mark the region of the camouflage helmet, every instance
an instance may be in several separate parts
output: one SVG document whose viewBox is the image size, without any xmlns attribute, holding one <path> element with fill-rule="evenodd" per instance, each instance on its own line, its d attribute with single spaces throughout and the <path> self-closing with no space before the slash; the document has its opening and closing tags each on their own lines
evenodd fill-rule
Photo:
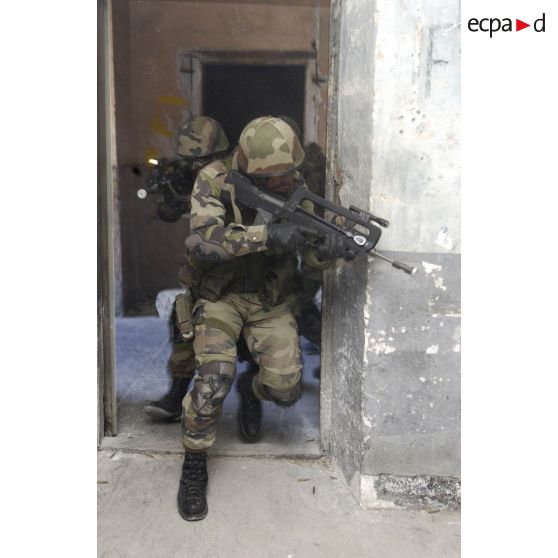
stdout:
<svg viewBox="0 0 558 558">
<path fill-rule="evenodd" d="M 179 130 L 177 136 L 177 155 L 189 158 L 195 158 L 204 157 L 226 151 L 229 146 L 229 142 L 220 124 L 212 118 L 204 116 L 196 116 L 186 122 Z"/>
<path fill-rule="evenodd" d="M 302 165 L 305 156 L 304 151 L 297 136 L 290 126 L 281 119 L 269 116 L 265 116 L 256 119 L 247 124 L 240 136 L 236 160 L 239 170 L 248 175 L 258 177 L 278 176 L 288 174 L 296 170 Z"/>
<path fill-rule="evenodd" d="M 296 121 L 292 118 L 288 116 L 282 115 L 281 115 L 277 118 L 279 118 L 288 124 L 293 130 L 299 139 L 300 141 L 301 139 L 301 131 L 300 127 Z"/>
</svg>

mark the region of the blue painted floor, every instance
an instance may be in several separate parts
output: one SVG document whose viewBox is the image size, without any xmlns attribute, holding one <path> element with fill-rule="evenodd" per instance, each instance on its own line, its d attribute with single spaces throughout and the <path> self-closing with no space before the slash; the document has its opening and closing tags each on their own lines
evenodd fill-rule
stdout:
<svg viewBox="0 0 558 558">
<path fill-rule="evenodd" d="M 159 398 L 167 391 L 170 381 L 167 371 L 167 363 L 171 350 L 167 320 L 159 317 L 134 317 L 116 319 L 116 384 L 118 415 L 118 436 L 103 440 L 103 447 L 176 452 L 182 452 L 179 423 L 162 423 L 153 420 L 142 411 L 146 401 Z M 245 444 L 239 437 L 236 419 L 238 407 L 238 396 L 234 386 L 225 402 L 223 414 L 214 450 L 220 455 L 279 455 L 316 456 L 320 454 L 319 437 L 319 381 L 314 375 L 314 370 L 319 366 L 320 358 L 313 345 L 301 337 L 304 368 L 303 373 L 303 395 L 298 403 L 290 408 L 282 408 L 268 402 L 264 402 L 264 438 L 258 444 Z M 244 371 L 245 365 L 239 364 L 238 373 Z"/>
</svg>

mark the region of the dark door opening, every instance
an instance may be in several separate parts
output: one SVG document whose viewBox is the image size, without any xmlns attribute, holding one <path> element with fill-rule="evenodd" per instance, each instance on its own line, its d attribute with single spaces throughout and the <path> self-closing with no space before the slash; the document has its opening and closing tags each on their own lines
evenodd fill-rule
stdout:
<svg viewBox="0 0 558 558">
<path fill-rule="evenodd" d="M 216 64 L 208 63 L 203 66 L 203 87 L 202 114 L 212 117 L 221 123 L 232 145 L 235 145 L 242 130 L 249 121 L 262 115 L 287 116 L 295 120 L 303 134 L 305 81 L 305 65 L 261 65 L 239 64 Z"/>
</svg>

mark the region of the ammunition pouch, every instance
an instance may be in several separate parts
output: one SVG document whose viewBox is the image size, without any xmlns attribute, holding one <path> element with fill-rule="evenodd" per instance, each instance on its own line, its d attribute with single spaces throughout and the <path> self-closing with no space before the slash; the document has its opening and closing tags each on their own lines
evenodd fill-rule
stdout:
<svg viewBox="0 0 558 558">
<path fill-rule="evenodd" d="M 190 289 L 187 287 L 185 293 L 177 295 L 175 302 L 176 322 L 176 326 L 182 338 L 186 341 L 192 340 L 194 336 L 194 326 L 192 322 L 192 316 L 193 304 L 192 295 Z"/>
</svg>

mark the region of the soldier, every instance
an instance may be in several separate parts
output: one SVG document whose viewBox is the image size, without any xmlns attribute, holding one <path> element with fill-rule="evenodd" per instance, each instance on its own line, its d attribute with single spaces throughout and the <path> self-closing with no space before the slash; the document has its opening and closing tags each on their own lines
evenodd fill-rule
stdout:
<svg viewBox="0 0 558 558">
<path fill-rule="evenodd" d="M 225 154 L 229 147 L 229 142 L 220 124 L 210 117 L 198 116 L 187 121 L 177 132 L 177 154 L 181 172 L 176 184 L 170 184 L 170 191 L 163 191 L 164 200 L 157 207 L 159 217 L 166 221 L 176 221 L 189 207 L 188 199 L 192 189 L 197 172 L 203 167 Z M 178 420 L 182 413 L 182 402 L 195 371 L 194 353 L 191 335 L 191 301 L 188 297 L 188 278 L 183 277 L 182 268 L 179 277 L 187 293 L 178 295 L 174 303 L 171 317 L 172 343 L 172 352 L 168 364 L 172 379 L 169 391 L 159 400 L 148 402 L 144 408 L 145 413 L 157 420 Z"/>
<path fill-rule="evenodd" d="M 261 421 L 261 400 L 267 400 L 286 407 L 295 403 L 301 394 L 301 361 L 296 324 L 292 311 L 295 295 L 297 252 L 301 252 L 305 265 L 323 269 L 332 265 L 334 259 L 341 257 L 351 259 L 355 255 L 343 238 L 327 235 L 315 249 L 304 248 L 310 229 L 288 223 L 254 224 L 255 212 L 239 209 L 235 202 L 234 187 L 225 181 L 228 168 L 218 160 L 202 169 L 197 178 L 192 196 L 191 234 L 186 241 L 192 288 L 196 299 L 193 316 L 195 328 L 194 348 L 198 373 L 193 390 L 185 397 L 182 423 L 185 454 L 177 501 L 179 513 L 185 520 L 201 520 L 207 515 L 206 489 L 207 485 L 207 450 L 212 446 L 223 403 L 234 379 L 237 353 L 236 343 L 242 332 L 259 368 L 257 374 L 240 377 L 241 406 L 239 416 L 240 428 L 246 438 L 258 440 Z M 249 123 L 242 132 L 231 167 L 250 177 L 255 184 L 279 195 L 285 195 L 301 182 L 300 168 L 304 160 L 304 152 L 293 130 L 280 118 L 262 117 Z M 307 210 L 312 210 L 312 204 L 305 201 Z"/>
</svg>

